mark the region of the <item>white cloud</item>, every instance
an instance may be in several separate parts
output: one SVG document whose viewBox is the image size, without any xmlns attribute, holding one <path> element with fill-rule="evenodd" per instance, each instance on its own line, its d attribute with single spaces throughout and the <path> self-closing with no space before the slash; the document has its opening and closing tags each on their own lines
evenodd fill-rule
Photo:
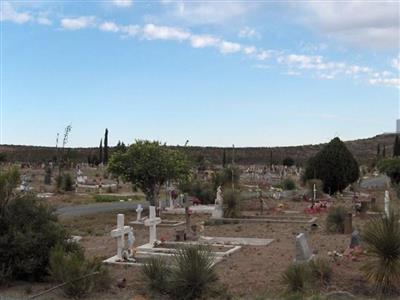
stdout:
<svg viewBox="0 0 400 300">
<path fill-rule="evenodd" d="M 128 7 L 132 6 L 133 2 L 132 0 L 112 0 L 112 2 L 115 6 L 122 7 Z"/>
<path fill-rule="evenodd" d="M 8 21 L 19 24 L 22 24 L 32 20 L 32 17 L 30 13 L 26 12 L 17 12 L 12 5 L 8 2 L 4 2 L 0 7 L 1 11 L 0 12 L 0 21 Z"/>
<path fill-rule="evenodd" d="M 294 5 L 297 9 L 299 6 L 306 11 L 305 21 L 309 25 L 324 34 L 354 45 L 379 49 L 398 49 L 400 39 L 399 34 L 399 3 L 396 1 L 370 1 L 351 0 L 347 1 L 309 1 Z"/>
<path fill-rule="evenodd" d="M 258 52 L 256 56 L 257 59 L 260 60 L 264 60 L 268 58 L 270 58 L 270 56 L 271 56 L 269 52 L 264 50 L 262 50 Z"/>
<path fill-rule="evenodd" d="M 121 29 L 115 23 L 111 22 L 102 22 L 104 23 L 100 24 L 99 29 L 103 31 L 110 32 L 117 32 Z"/>
<path fill-rule="evenodd" d="M 261 38 L 261 34 L 259 33 L 254 29 L 246 26 L 239 31 L 238 36 L 238 37 L 243 38 L 255 38 L 259 39 Z"/>
<path fill-rule="evenodd" d="M 219 49 L 222 54 L 234 53 L 240 51 L 242 47 L 240 44 L 230 42 L 226 41 L 222 41 L 219 45 Z"/>
<path fill-rule="evenodd" d="M 192 47 L 197 48 L 201 48 L 215 46 L 219 43 L 220 40 L 217 38 L 211 35 L 192 35 L 191 38 L 191 43 Z"/>
<path fill-rule="evenodd" d="M 369 79 L 369 83 L 373 85 L 381 85 L 391 87 L 395 87 L 400 88 L 400 78 L 385 78 L 379 77 L 381 78 L 373 78 Z"/>
<path fill-rule="evenodd" d="M 61 19 L 61 25 L 64 29 L 71 30 L 77 30 L 82 29 L 93 26 L 94 25 L 95 17 L 91 16 L 80 16 L 82 17 L 72 18 L 65 18 Z"/>
<path fill-rule="evenodd" d="M 397 58 L 392 59 L 391 63 L 392 67 L 400 71 L 400 56 Z"/>
<path fill-rule="evenodd" d="M 132 37 L 138 35 L 140 31 L 140 26 L 136 25 L 128 25 L 126 26 L 119 26 L 120 31 L 125 34 Z"/>
<path fill-rule="evenodd" d="M 49 19 L 45 17 L 38 17 L 36 20 L 38 24 L 43 25 L 49 26 L 52 25 L 52 21 Z"/>
<path fill-rule="evenodd" d="M 243 50 L 245 54 L 250 55 L 255 53 L 256 52 L 256 48 L 253 46 L 247 46 L 246 48 L 245 46 Z"/>
<path fill-rule="evenodd" d="M 153 24 L 146 24 L 143 30 L 143 34 L 144 38 L 151 40 L 157 39 L 168 40 L 175 40 L 182 41 L 187 39 L 190 37 L 190 33 L 182 29 L 174 27 L 161 26 L 157 26 Z"/>
</svg>

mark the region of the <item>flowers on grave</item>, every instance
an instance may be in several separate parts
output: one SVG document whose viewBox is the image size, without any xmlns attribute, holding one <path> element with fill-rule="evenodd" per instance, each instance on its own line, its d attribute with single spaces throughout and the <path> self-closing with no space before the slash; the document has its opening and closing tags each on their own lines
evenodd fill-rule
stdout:
<svg viewBox="0 0 400 300">
<path fill-rule="evenodd" d="M 160 239 L 161 243 L 163 243 L 167 240 L 165 238 L 161 236 Z"/>
</svg>

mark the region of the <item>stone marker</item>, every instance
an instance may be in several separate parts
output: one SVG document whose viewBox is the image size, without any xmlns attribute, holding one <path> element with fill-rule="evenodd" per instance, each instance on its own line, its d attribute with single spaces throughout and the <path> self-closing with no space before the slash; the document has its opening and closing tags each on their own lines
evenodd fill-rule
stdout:
<svg viewBox="0 0 400 300">
<path fill-rule="evenodd" d="M 388 218 L 389 218 L 390 214 L 390 196 L 388 191 L 385 191 L 384 206 L 385 213 Z"/>
<path fill-rule="evenodd" d="M 217 190 L 217 192 L 215 202 L 215 207 L 212 213 L 212 218 L 214 218 L 218 219 L 223 217 L 223 197 L 222 188 L 220 185 Z"/>
<path fill-rule="evenodd" d="M 302 233 L 297 236 L 296 237 L 296 252 L 295 263 L 301 263 L 308 262 L 313 259 L 314 255 L 310 250 L 309 246 L 308 244 L 304 233 Z"/>
<path fill-rule="evenodd" d="M 148 227 L 149 227 L 149 244 L 153 245 L 156 240 L 156 225 L 160 224 L 161 222 L 161 218 L 157 217 L 156 216 L 156 211 L 155 206 L 150 206 L 149 209 L 149 218 L 145 220 L 144 225 Z"/>
<path fill-rule="evenodd" d="M 133 232 L 131 227 L 129 226 L 124 226 L 124 214 L 118 214 L 117 217 L 117 228 L 111 231 L 111 235 L 112 237 L 117 239 L 117 258 L 120 260 L 124 259 L 123 258 L 123 253 L 125 245 L 125 235 L 129 235 L 131 240 L 132 238 L 133 240 Z"/>
<path fill-rule="evenodd" d="M 359 232 L 356 230 L 352 233 L 351 237 L 350 248 L 352 249 L 356 247 L 360 246 L 360 242 L 361 240 Z"/>
<path fill-rule="evenodd" d="M 351 234 L 353 232 L 352 225 L 352 213 L 347 213 L 349 214 L 346 214 L 344 221 L 344 234 Z"/>
<path fill-rule="evenodd" d="M 136 210 L 137 214 L 137 220 L 135 221 L 140 222 L 141 220 L 141 214 L 143 210 L 143 208 L 141 204 L 138 204 L 138 206 Z"/>
</svg>

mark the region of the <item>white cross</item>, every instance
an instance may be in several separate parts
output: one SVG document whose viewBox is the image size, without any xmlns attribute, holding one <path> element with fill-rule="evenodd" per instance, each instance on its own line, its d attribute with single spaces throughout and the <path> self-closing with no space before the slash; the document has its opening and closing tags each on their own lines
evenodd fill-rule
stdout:
<svg viewBox="0 0 400 300">
<path fill-rule="evenodd" d="M 138 204 L 138 206 L 136 210 L 137 214 L 137 221 L 140 221 L 141 219 L 141 214 L 143 210 L 143 208 L 141 204 Z"/>
<path fill-rule="evenodd" d="M 161 222 L 161 218 L 157 217 L 156 218 L 156 213 L 155 206 L 150 206 L 149 209 L 149 218 L 145 220 L 144 225 L 148 227 L 149 227 L 149 244 L 153 245 L 156 240 L 156 225 L 160 224 Z"/>
<path fill-rule="evenodd" d="M 316 200 L 317 190 L 316 185 L 315 183 L 314 185 L 313 192 L 314 192 L 313 199 L 315 203 Z"/>
<path fill-rule="evenodd" d="M 122 252 L 124 248 L 125 244 L 125 236 L 126 234 L 131 236 L 131 240 L 132 239 L 133 233 L 132 228 L 129 226 L 124 226 L 124 214 L 118 214 L 117 217 L 117 229 L 115 229 L 111 231 L 111 235 L 112 237 L 117 239 L 117 255 L 118 259 L 122 259 Z"/>
<path fill-rule="evenodd" d="M 390 196 L 388 191 L 385 191 L 384 206 L 385 213 L 388 219 L 390 216 Z"/>
</svg>

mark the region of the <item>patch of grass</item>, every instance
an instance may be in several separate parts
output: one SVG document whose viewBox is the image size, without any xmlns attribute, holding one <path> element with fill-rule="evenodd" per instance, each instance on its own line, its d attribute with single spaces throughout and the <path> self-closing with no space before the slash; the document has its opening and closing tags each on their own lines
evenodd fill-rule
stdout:
<svg viewBox="0 0 400 300">
<path fill-rule="evenodd" d="M 121 200 L 125 201 L 129 201 L 130 198 L 131 200 L 132 201 L 141 201 L 145 200 L 145 197 L 143 196 L 138 195 L 126 196 L 111 195 L 107 195 L 95 194 L 97 195 L 93 195 L 95 202 L 99 203 L 112 202 L 120 202 Z"/>
<path fill-rule="evenodd" d="M 310 273 L 311 271 L 311 276 L 314 278 L 315 282 L 320 282 L 322 286 L 323 285 L 328 285 L 331 280 L 333 271 L 329 261 L 326 260 L 321 258 L 316 258 L 318 259 L 313 260 L 309 263 Z"/>
<path fill-rule="evenodd" d="M 326 221 L 326 228 L 328 232 L 335 233 L 343 233 L 344 231 L 344 222 L 346 217 L 347 211 L 345 207 L 341 206 L 336 206 L 338 207 L 333 207 L 329 210 L 328 215 Z"/>
<path fill-rule="evenodd" d="M 307 264 L 290 264 L 284 272 L 282 276 L 282 280 L 283 282 L 287 287 L 288 292 L 291 293 L 303 293 L 306 289 L 307 283 L 309 282 L 310 274 Z"/>
<path fill-rule="evenodd" d="M 158 294 L 166 294 L 168 291 L 168 280 L 171 273 L 171 269 L 164 258 L 160 257 L 151 257 L 148 262 L 144 264 L 141 270 L 141 273 L 148 290 L 155 296 Z"/>
</svg>

